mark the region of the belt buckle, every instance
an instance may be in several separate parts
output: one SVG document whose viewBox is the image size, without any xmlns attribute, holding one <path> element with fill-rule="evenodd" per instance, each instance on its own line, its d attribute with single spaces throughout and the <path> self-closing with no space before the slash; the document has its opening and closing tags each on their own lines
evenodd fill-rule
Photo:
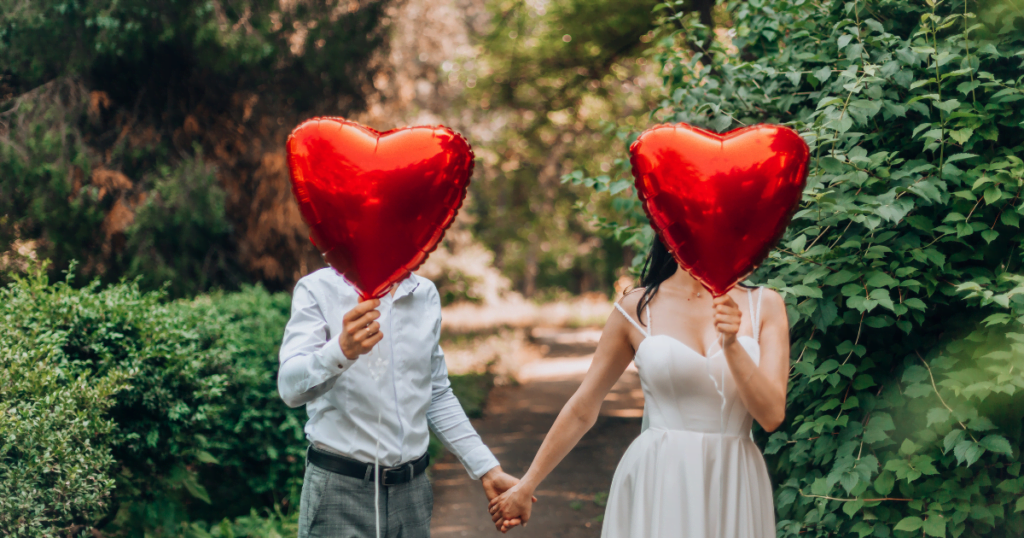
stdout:
<svg viewBox="0 0 1024 538">
<path fill-rule="evenodd" d="M 381 473 L 380 480 L 381 486 L 388 487 L 393 486 L 398 484 L 396 483 L 388 483 L 387 478 L 389 472 L 401 469 L 401 467 L 389 467 L 385 468 L 382 468 Z"/>
<path fill-rule="evenodd" d="M 394 467 L 383 468 L 381 474 L 380 481 L 382 486 L 388 487 L 397 485 L 400 483 L 388 483 L 387 480 L 388 473 L 392 471 L 399 471 L 408 469 L 410 482 L 414 474 L 414 468 L 411 462 L 406 464 Z"/>
</svg>

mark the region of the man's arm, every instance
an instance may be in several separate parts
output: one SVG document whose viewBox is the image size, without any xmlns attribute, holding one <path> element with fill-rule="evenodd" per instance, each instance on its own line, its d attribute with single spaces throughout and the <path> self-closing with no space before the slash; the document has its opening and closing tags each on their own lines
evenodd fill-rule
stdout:
<svg viewBox="0 0 1024 538">
<path fill-rule="evenodd" d="M 293 292 L 292 313 L 286 328 L 280 351 L 281 366 L 278 378 L 279 393 L 286 404 L 292 407 L 298 407 L 307 403 L 330 389 L 335 379 L 354 364 L 360 355 L 368 351 L 382 338 L 378 322 L 372 321 L 380 315 L 375 309 L 380 301 L 368 301 L 360 303 L 345 315 L 342 335 L 332 335 L 321 309 L 311 291 L 300 281 Z"/>
<path fill-rule="evenodd" d="M 436 344 L 431 358 L 432 374 L 432 400 L 427 412 L 428 424 L 447 449 L 456 455 L 472 478 L 480 479 L 493 469 L 500 468 L 497 460 L 482 440 L 471 424 L 464 410 L 452 391 L 442 349 Z"/>
<path fill-rule="evenodd" d="M 497 460 L 472 426 L 465 412 L 452 391 L 442 349 L 436 344 L 431 358 L 432 364 L 432 401 L 427 412 L 428 424 L 449 451 L 456 455 L 472 478 L 480 479 L 486 496 L 489 501 L 518 484 L 519 479 L 504 472 Z M 494 521 L 496 529 L 500 530 L 506 524 L 510 527 L 522 524 L 518 518 L 506 522 L 502 517 Z"/>
</svg>

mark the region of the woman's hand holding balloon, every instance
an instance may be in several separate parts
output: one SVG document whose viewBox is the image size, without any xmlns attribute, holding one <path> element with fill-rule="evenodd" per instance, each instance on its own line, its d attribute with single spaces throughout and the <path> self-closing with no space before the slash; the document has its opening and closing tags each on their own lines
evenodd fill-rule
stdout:
<svg viewBox="0 0 1024 538">
<path fill-rule="evenodd" d="M 714 319 L 715 329 L 723 336 L 722 347 L 725 348 L 735 343 L 741 322 L 742 314 L 738 306 L 732 298 L 727 293 L 719 297 L 714 298 L 713 303 L 715 312 Z"/>
<path fill-rule="evenodd" d="M 353 309 L 346 313 L 343 319 L 344 329 L 339 337 L 339 343 L 344 354 L 349 360 L 355 360 L 362 355 L 369 352 L 384 336 L 380 331 L 380 324 L 374 320 L 380 317 L 380 312 L 375 309 L 381 304 L 379 299 L 373 299 L 358 303 Z"/>
</svg>

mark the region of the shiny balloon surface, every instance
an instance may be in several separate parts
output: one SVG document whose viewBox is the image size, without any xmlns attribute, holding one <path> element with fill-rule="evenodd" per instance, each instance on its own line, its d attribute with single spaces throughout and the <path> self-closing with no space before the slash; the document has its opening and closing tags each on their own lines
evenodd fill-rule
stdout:
<svg viewBox="0 0 1024 538">
<path fill-rule="evenodd" d="M 340 118 L 318 118 L 304 122 L 294 130 L 288 140 L 287 151 L 293 189 L 303 217 L 310 228 L 310 238 L 330 265 L 355 287 L 364 299 L 381 297 L 423 263 L 441 239 L 463 202 L 473 169 L 474 156 L 471 147 L 461 135 L 443 126 L 402 128 L 382 133 Z"/>
<path fill-rule="evenodd" d="M 774 125 L 759 125 L 738 129 L 721 135 L 685 124 L 656 126 L 644 132 L 630 148 L 632 168 L 636 187 L 651 224 L 667 248 L 673 253 L 679 264 L 716 296 L 722 295 L 749 275 L 767 256 L 781 238 L 800 200 L 806 180 L 809 154 L 808 146 L 794 130 Z"/>
</svg>

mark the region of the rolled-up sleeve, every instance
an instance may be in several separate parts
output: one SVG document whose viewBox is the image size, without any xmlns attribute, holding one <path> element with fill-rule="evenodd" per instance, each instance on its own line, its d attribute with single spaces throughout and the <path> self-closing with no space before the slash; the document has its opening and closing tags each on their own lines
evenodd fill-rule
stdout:
<svg viewBox="0 0 1024 538">
<path fill-rule="evenodd" d="M 337 335 L 330 334 L 329 326 L 312 293 L 301 280 L 293 290 L 291 316 L 286 327 L 279 355 L 280 363 L 278 386 L 281 397 L 288 406 L 293 407 L 304 405 L 330 388 L 332 381 L 355 363 L 343 355 Z"/>
<path fill-rule="evenodd" d="M 427 419 L 430 427 L 448 450 L 455 454 L 473 479 L 478 479 L 500 464 L 473 427 L 460 403 L 452 391 L 443 351 L 437 343 L 431 357 L 432 377 L 432 400 L 427 412 Z M 440 332 L 440 319 L 437 324 L 437 336 Z"/>
</svg>

